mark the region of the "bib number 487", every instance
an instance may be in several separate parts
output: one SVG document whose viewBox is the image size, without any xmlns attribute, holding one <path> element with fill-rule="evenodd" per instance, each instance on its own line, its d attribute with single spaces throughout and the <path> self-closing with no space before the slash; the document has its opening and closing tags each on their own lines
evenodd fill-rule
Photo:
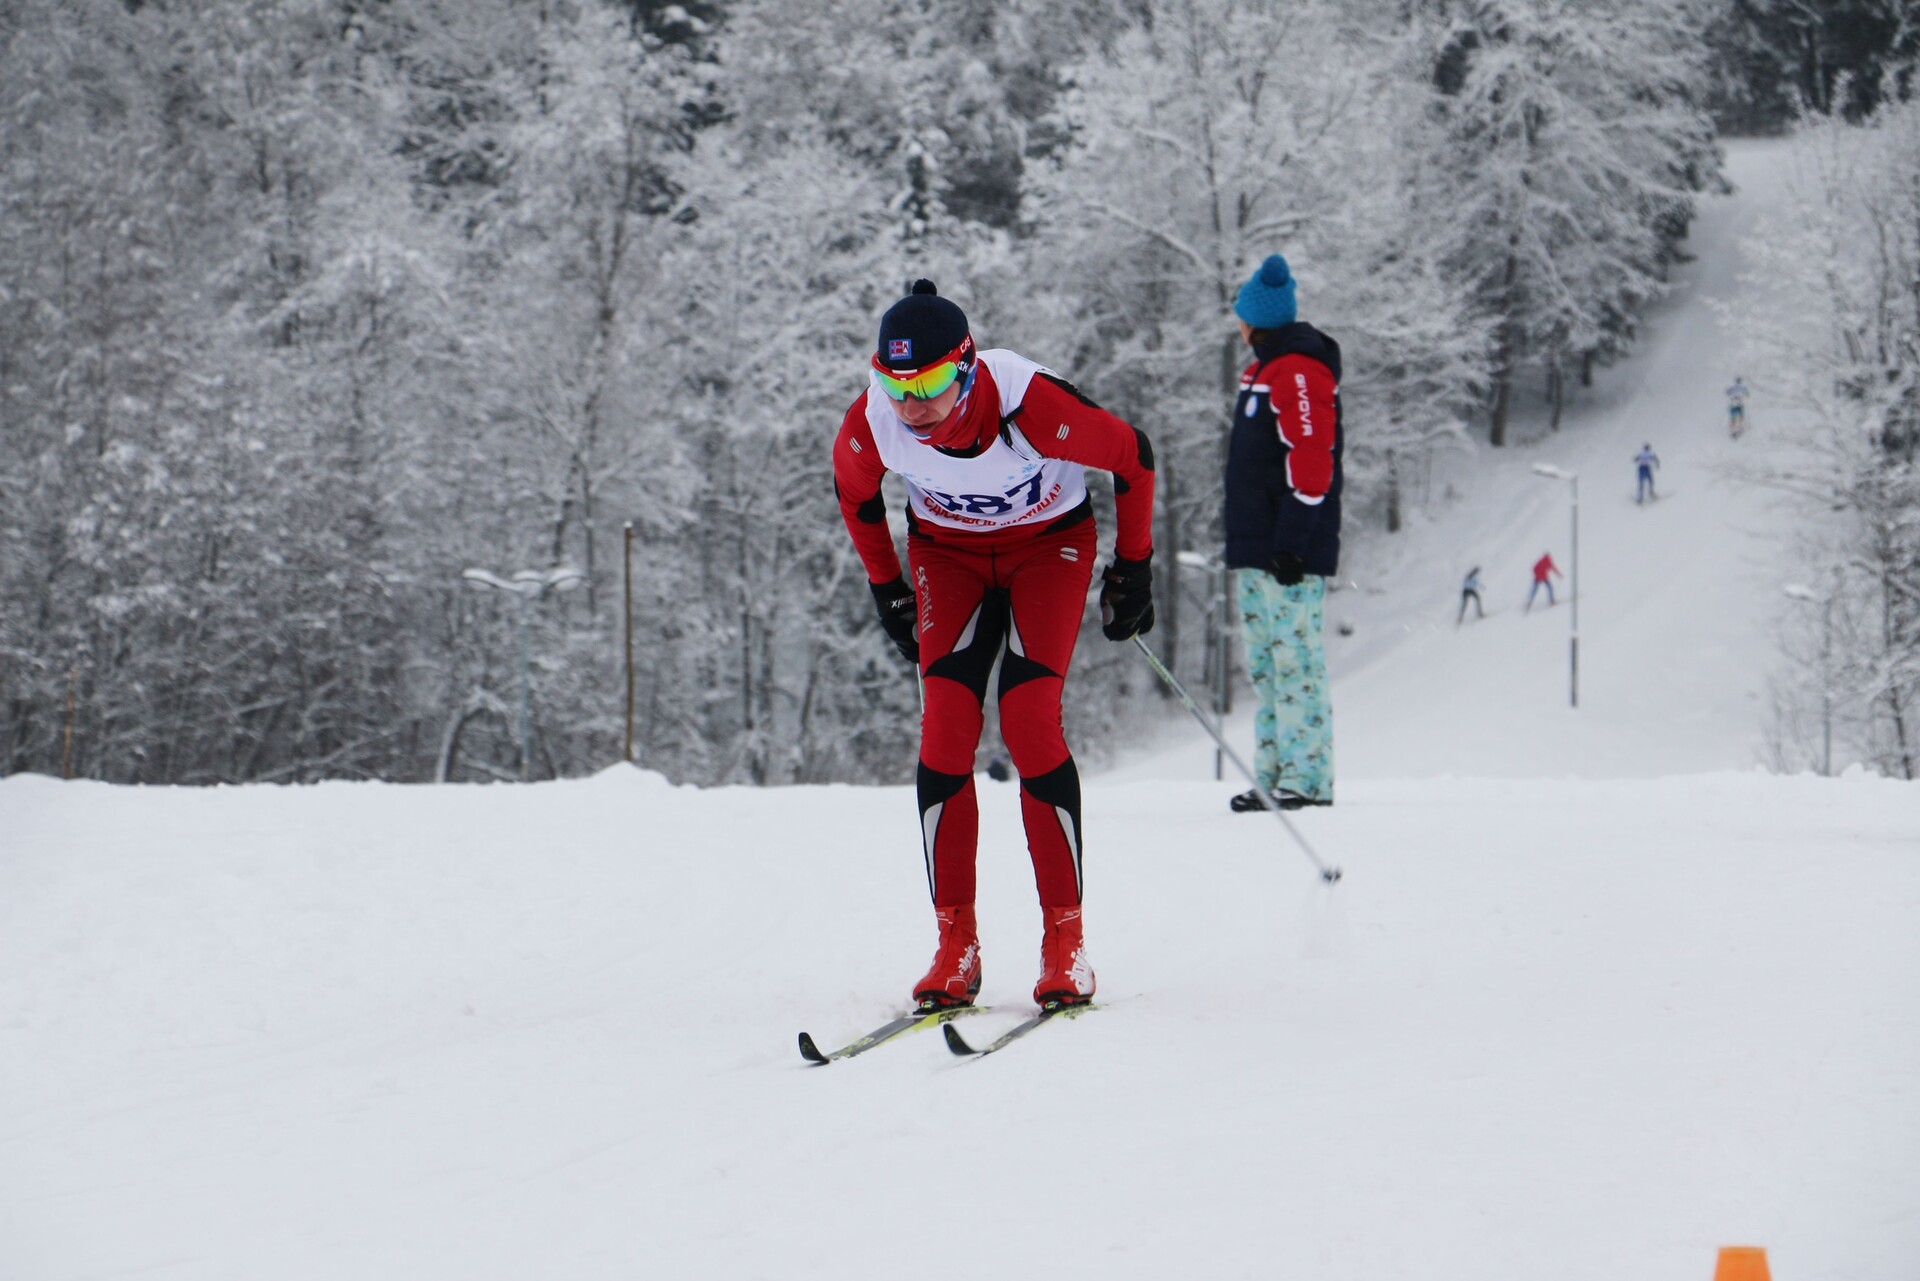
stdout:
<svg viewBox="0 0 1920 1281">
<path fill-rule="evenodd" d="M 984 516 L 1004 515 L 1015 508 L 1014 499 L 1024 496 L 1023 506 L 1032 507 L 1040 501 L 1044 471 L 1036 471 L 1032 478 L 998 495 L 952 494 L 929 489 L 927 493 L 952 512 Z"/>
</svg>

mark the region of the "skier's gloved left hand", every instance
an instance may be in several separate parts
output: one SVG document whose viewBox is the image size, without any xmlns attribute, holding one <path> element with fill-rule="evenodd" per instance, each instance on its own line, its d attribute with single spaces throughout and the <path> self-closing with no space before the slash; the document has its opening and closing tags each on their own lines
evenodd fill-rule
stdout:
<svg viewBox="0 0 1920 1281">
<path fill-rule="evenodd" d="M 1135 561 L 1116 556 L 1104 573 L 1100 599 L 1103 633 L 1109 641 L 1125 641 L 1137 634 L 1144 635 L 1151 631 L 1155 620 L 1151 589 L 1151 552 L 1147 557 Z"/>
<path fill-rule="evenodd" d="M 885 583 L 870 583 L 880 621 L 890 640 L 906 660 L 917 665 L 919 660 L 919 648 L 917 636 L 917 607 L 915 593 L 901 577 Z"/>
<path fill-rule="evenodd" d="M 1299 556 L 1286 552 L 1274 552 L 1270 562 L 1269 571 L 1273 578 L 1282 586 L 1294 586 L 1302 582 L 1305 575 L 1304 561 Z"/>
</svg>

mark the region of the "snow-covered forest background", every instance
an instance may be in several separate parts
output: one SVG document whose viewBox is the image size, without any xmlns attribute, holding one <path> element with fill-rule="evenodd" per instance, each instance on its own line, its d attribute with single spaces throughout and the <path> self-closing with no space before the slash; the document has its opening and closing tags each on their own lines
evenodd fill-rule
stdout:
<svg viewBox="0 0 1920 1281">
<path fill-rule="evenodd" d="M 1722 182 L 1716 135 L 1801 129 L 1812 135 L 1793 213 L 1755 241 L 1749 294 L 1728 308 L 1778 395 L 1812 422 L 1800 464 L 1753 479 L 1780 487 L 1780 575 L 1816 584 L 1831 611 L 1783 638 L 1782 734 L 1807 732 L 1809 699 L 1842 693 L 1836 720 L 1856 759 L 1913 778 L 1920 665 L 1920 107 L 1911 99 L 1920 16 L 1911 0 L 1291 0 L 751 0 L 674 6 L 608 0 L 239 0 L 213 5 L 106 0 L 0 0 L 0 768 L 135 782 L 543 777 L 591 772 L 626 750 L 625 607 L 630 526 L 635 758 L 672 778 L 703 783 L 905 779 L 912 764 L 914 686 L 883 640 L 833 501 L 827 444 L 861 381 L 878 313 L 918 274 L 963 303 L 984 346 L 1012 346 L 1058 369 L 1153 436 L 1159 461 L 1159 645 L 1183 674 L 1205 670 L 1203 603 L 1182 587 L 1178 552 L 1217 548 L 1222 422 L 1240 352 L 1227 314 L 1235 287 L 1266 252 L 1285 251 L 1301 279 L 1302 313 L 1344 344 L 1349 545 L 1415 536 L 1432 458 L 1545 430 L 1625 353 L 1685 244 L 1695 198 Z M 1117 649 L 1086 644 L 1068 699 L 1078 747 L 1096 753 L 1161 699 Z M 580 588 L 523 598 L 462 580 L 475 567 L 499 576 L 578 570 Z M 523 761 L 517 724 L 522 645 L 531 659 L 532 758 Z"/>
</svg>

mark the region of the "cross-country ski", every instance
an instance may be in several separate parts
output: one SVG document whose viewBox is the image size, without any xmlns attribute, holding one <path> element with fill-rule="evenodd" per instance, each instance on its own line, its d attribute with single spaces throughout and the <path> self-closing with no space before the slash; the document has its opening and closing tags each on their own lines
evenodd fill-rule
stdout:
<svg viewBox="0 0 1920 1281">
<path fill-rule="evenodd" d="M 942 1028 L 949 1051 L 958 1056 L 978 1058 L 999 1051 L 1048 1022 L 1072 1020 L 1101 1007 L 1089 1002 L 1076 1004 L 1048 1003 L 1036 1013 L 981 1047 L 975 1049 L 951 1024 Z"/>
<path fill-rule="evenodd" d="M 812 1064 L 819 1065 L 857 1056 L 911 1032 L 948 1022 L 956 1018 L 986 1011 L 986 1006 L 954 1006 L 941 1009 L 919 1010 L 897 1017 L 831 1053 L 820 1051 L 808 1031 L 798 1033 L 798 1048 L 803 1059 Z"/>
</svg>

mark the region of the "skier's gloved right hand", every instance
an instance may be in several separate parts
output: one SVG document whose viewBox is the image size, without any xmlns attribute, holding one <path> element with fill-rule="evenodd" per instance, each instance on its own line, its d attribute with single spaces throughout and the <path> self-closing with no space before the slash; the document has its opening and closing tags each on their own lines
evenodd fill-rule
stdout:
<svg viewBox="0 0 1920 1281">
<path fill-rule="evenodd" d="M 1269 572 L 1280 585 L 1287 586 L 1297 585 L 1302 582 L 1305 575 L 1304 561 L 1299 556 L 1286 552 L 1275 552 L 1270 560 Z"/>
<path fill-rule="evenodd" d="M 917 637 L 917 609 L 915 593 L 901 577 L 885 583 L 870 583 L 882 627 L 896 648 L 906 660 L 917 665 L 919 660 L 919 647 Z"/>
</svg>

